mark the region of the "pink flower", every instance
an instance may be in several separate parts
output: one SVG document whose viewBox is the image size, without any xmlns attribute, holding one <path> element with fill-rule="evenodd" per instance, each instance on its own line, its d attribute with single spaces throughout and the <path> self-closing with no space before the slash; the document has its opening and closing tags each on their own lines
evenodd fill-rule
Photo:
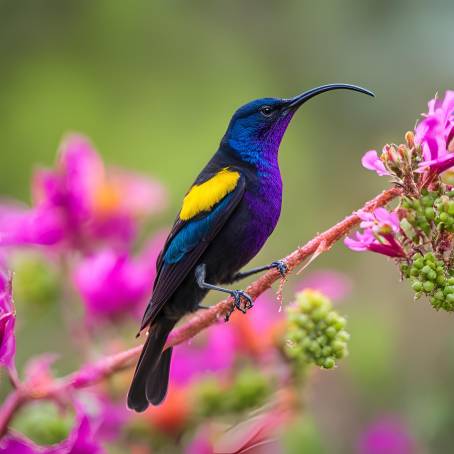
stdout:
<svg viewBox="0 0 454 454">
<path fill-rule="evenodd" d="M 358 445 L 358 454 L 410 454 L 416 452 L 415 445 L 405 426 L 395 418 L 391 417 L 386 417 L 371 424 L 361 436 Z"/>
<path fill-rule="evenodd" d="M 246 317 L 235 311 L 231 316 L 230 323 L 219 322 L 202 335 L 192 339 L 190 343 L 181 344 L 174 348 L 174 359 L 171 365 L 171 380 L 178 385 L 184 385 L 205 374 L 214 373 L 218 375 L 231 369 L 238 354 L 246 354 L 255 357 L 265 354 L 273 347 L 274 336 L 283 319 L 283 314 L 279 309 L 279 305 L 265 293 L 257 299 L 250 317 Z"/>
<path fill-rule="evenodd" d="M 63 243 L 86 251 L 92 249 L 92 242 L 103 242 L 122 247 L 129 246 L 136 233 L 138 220 L 161 210 L 165 206 L 166 195 L 162 186 L 149 178 L 117 169 L 106 169 L 101 159 L 88 140 L 78 135 L 72 135 L 64 141 L 60 149 L 56 169 L 41 169 L 35 172 L 32 185 L 34 205 L 32 209 L 20 209 L 6 205 L 0 209 L 0 244 L 43 244 L 48 245 Z"/>
<path fill-rule="evenodd" d="M 43 209 L 39 207 L 28 209 L 17 203 L 3 202 L 0 206 L 0 246 L 23 245 L 33 244 L 40 245 L 51 245 L 57 243 L 63 239 L 64 235 L 64 226 L 63 219 L 58 212 Z"/>
<path fill-rule="evenodd" d="M 105 248 L 83 259 L 74 269 L 73 280 L 76 288 L 80 294 L 86 307 L 89 320 L 96 320 L 100 317 L 114 319 L 128 313 L 133 316 L 143 309 L 144 300 L 151 294 L 152 286 L 156 274 L 155 263 L 163 242 L 162 236 L 158 236 L 148 245 L 140 256 L 134 258 L 127 253 Z"/>
<path fill-rule="evenodd" d="M 170 373 L 171 381 L 179 385 L 185 385 L 192 382 L 195 379 L 205 374 L 212 373 L 218 374 L 231 368 L 235 359 L 235 339 L 233 331 L 228 325 L 223 322 L 219 322 L 211 327 L 207 332 L 205 336 L 200 336 L 193 339 L 190 342 L 176 346 L 173 353 L 174 358 L 171 364 L 171 369 Z"/>
<path fill-rule="evenodd" d="M 20 434 L 14 433 L 3 438 L 0 442 L 0 454 L 14 453 L 21 454 L 101 454 L 105 452 L 99 443 L 93 423 L 80 404 L 76 404 L 76 414 L 75 423 L 73 428 L 66 440 L 54 445 L 45 447 L 37 445 Z"/>
<path fill-rule="evenodd" d="M 405 252 L 395 236 L 400 230 L 399 218 L 396 212 L 389 212 L 384 208 L 378 208 L 373 213 L 359 212 L 357 213 L 362 221 L 360 225 L 364 232 L 356 232 L 355 238 L 348 237 L 344 240 L 344 244 L 353 251 L 364 251 L 368 250 L 392 257 L 406 257 Z"/>
<path fill-rule="evenodd" d="M 370 150 L 364 154 L 361 161 L 363 166 L 367 169 L 375 171 L 379 176 L 383 176 L 390 175 L 380 158 L 378 156 L 376 150 Z"/>
<path fill-rule="evenodd" d="M 343 273 L 331 270 L 318 270 L 309 274 L 301 280 L 297 287 L 297 291 L 298 291 L 308 288 L 319 291 L 333 300 L 337 300 L 345 298 L 351 291 L 352 283 L 348 276 Z"/>
<path fill-rule="evenodd" d="M 454 125 L 454 91 L 447 91 L 444 98 L 442 100 L 435 98 L 428 103 L 428 113 L 424 115 L 424 119 L 419 122 L 415 129 L 415 143 L 422 147 L 424 161 L 420 165 L 420 169 L 423 170 L 429 167 L 432 172 L 440 173 L 454 166 Z"/>
<path fill-rule="evenodd" d="M 16 349 L 15 336 L 14 330 L 15 326 L 15 311 L 13 306 L 12 293 L 12 279 L 10 274 L 3 268 L 0 262 L 0 364 L 10 369 L 14 369 L 15 367 L 14 361 Z"/>
</svg>

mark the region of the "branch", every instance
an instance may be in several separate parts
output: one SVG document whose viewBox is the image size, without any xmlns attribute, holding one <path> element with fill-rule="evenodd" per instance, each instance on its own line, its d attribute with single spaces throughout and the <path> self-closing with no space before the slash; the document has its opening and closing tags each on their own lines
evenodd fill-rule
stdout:
<svg viewBox="0 0 454 454">
<path fill-rule="evenodd" d="M 360 217 L 354 212 L 332 227 L 315 237 L 304 245 L 293 252 L 283 259 L 290 272 L 298 266 L 302 264 L 305 260 L 315 254 L 319 254 L 327 251 L 354 227 L 360 223 Z M 193 337 L 201 331 L 225 316 L 232 306 L 233 300 L 228 298 L 205 310 L 197 312 L 190 320 L 180 327 L 173 330 L 169 336 L 166 347 L 174 346 L 188 340 Z M 275 269 L 271 269 L 258 279 L 247 287 L 246 291 L 254 300 L 272 286 L 273 283 L 282 278 L 279 271 Z M 373 199 L 369 201 L 362 207 L 360 211 L 372 212 L 377 208 L 385 205 L 402 194 L 401 189 L 393 187 L 384 191 Z"/>
<path fill-rule="evenodd" d="M 81 369 L 63 378 L 54 380 L 48 383 L 37 392 L 36 388 L 27 387 L 27 383 L 21 384 L 9 396 L 0 410 L 0 437 L 6 433 L 9 423 L 18 409 L 30 400 L 54 398 L 61 393 L 94 385 L 111 375 L 130 366 L 141 351 L 141 345 L 108 357 L 94 363 L 84 365 Z M 327 251 L 354 227 L 360 223 L 359 216 L 355 212 L 332 227 L 317 236 L 284 258 L 290 272 L 309 258 Z M 180 327 L 173 330 L 167 339 L 166 347 L 174 346 L 188 340 L 226 315 L 232 306 L 233 300 L 228 298 L 205 310 L 199 311 Z M 282 278 L 278 270 L 272 269 L 248 286 L 246 291 L 254 300 L 272 286 L 273 283 Z M 361 211 L 371 212 L 377 208 L 385 205 L 403 193 L 400 188 L 391 188 L 384 191 L 362 207 Z"/>
</svg>

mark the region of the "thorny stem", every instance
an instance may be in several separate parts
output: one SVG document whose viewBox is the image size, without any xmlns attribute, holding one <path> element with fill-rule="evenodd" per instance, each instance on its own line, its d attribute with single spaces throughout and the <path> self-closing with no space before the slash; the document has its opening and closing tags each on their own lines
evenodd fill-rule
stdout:
<svg viewBox="0 0 454 454">
<path fill-rule="evenodd" d="M 17 388 L 10 394 L 0 409 L 0 438 L 6 433 L 10 422 L 18 410 L 29 401 L 40 399 L 52 399 L 61 394 L 70 392 L 75 389 L 84 388 L 95 384 L 115 373 L 131 366 L 141 351 L 141 345 L 122 352 L 102 359 L 97 362 L 82 366 L 78 371 L 59 379 L 55 379 L 41 388 L 39 392 L 28 387 L 26 383 L 18 384 Z M 338 241 L 360 222 L 359 216 L 354 212 L 332 227 L 317 235 L 303 246 L 298 248 L 283 259 L 290 272 L 302 264 L 307 258 L 327 251 Z M 172 331 L 166 343 L 166 347 L 174 346 L 190 339 L 225 316 L 231 308 L 233 300 L 228 298 L 205 310 L 199 311 L 181 326 Z M 272 284 L 283 277 L 277 269 L 271 269 L 247 287 L 246 291 L 254 300 L 272 286 Z M 402 189 L 394 187 L 384 191 L 368 202 L 362 207 L 361 211 L 371 212 L 377 208 L 385 205 L 402 194 Z"/>
</svg>

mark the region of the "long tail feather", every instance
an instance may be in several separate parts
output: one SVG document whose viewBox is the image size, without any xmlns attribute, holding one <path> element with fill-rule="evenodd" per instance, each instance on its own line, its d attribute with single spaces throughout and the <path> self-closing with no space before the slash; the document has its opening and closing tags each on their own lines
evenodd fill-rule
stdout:
<svg viewBox="0 0 454 454">
<path fill-rule="evenodd" d="M 138 412 L 144 412 L 150 404 L 157 405 L 162 402 L 166 394 L 168 385 L 170 365 L 172 350 L 171 348 L 162 351 L 169 334 L 176 322 L 165 318 L 159 318 L 155 323 L 151 329 L 140 356 L 128 395 L 128 407 Z"/>
</svg>

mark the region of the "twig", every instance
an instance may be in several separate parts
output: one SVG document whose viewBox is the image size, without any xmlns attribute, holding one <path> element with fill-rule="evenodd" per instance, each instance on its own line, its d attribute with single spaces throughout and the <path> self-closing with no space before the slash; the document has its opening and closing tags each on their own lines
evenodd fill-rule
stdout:
<svg viewBox="0 0 454 454">
<path fill-rule="evenodd" d="M 141 351 L 142 345 L 136 347 L 83 366 L 77 371 L 60 379 L 56 379 L 47 384 L 37 392 L 25 383 L 20 385 L 10 394 L 0 410 L 0 437 L 6 433 L 9 423 L 18 409 L 31 400 L 54 398 L 62 393 L 94 385 L 111 375 L 130 366 Z M 299 265 L 314 254 L 328 251 L 334 243 L 338 241 L 360 222 L 359 216 L 355 212 L 311 240 L 284 258 L 289 271 L 293 270 Z M 173 330 L 169 336 L 166 347 L 174 346 L 188 340 L 226 315 L 230 309 L 233 301 L 228 298 L 205 310 L 199 311 L 180 327 Z M 271 269 L 245 289 L 254 300 L 273 285 L 282 276 L 277 269 Z M 400 188 L 389 188 L 365 204 L 361 210 L 368 212 L 385 205 L 403 193 Z"/>
</svg>

